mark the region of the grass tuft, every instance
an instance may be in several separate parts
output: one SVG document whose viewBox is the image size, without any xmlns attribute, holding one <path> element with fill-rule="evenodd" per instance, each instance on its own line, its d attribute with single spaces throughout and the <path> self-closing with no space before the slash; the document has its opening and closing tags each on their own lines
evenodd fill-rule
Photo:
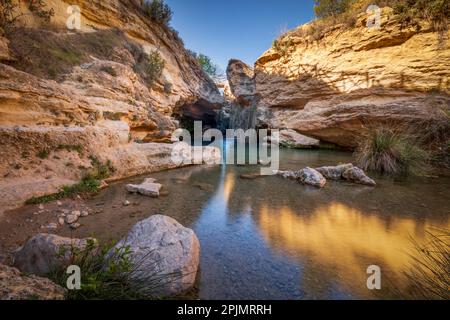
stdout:
<svg viewBox="0 0 450 320">
<path fill-rule="evenodd" d="M 33 205 L 52 202 L 53 201 L 59 200 L 77 195 L 84 194 L 91 194 L 97 192 L 99 189 L 101 184 L 100 181 L 109 177 L 113 174 L 116 170 L 112 164 L 109 159 L 106 163 L 103 163 L 95 157 L 91 156 L 90 158 L 92 167 L 91 171 L 83 177 L 79 183 L 69 186 L 63 186 L 60 191 L 54 194 L 37 197 L 33 197 L 25 202 L 28 205 Z"/>
<path fill-rule="evenodd" d="M 407 296 L 413 299 L 440 300 L 450 300 L 450 253 L 449 249 L 450 245 L 450 230 L 437 230 L 434 232 L 427 232 L 430 239 L 426 245 L 420 245 L 412 239 L 417 255 L 413 256 L 413 271 L 407 272 L 405 274 L 411 284 L 406 293 Z"/>
<path fill-rule="evenodd" d="M 385 126 L 370 129 L 368 134 L 361 140 L 355 154 L 358 165 L 363 169 L 389 175 L 406 174 L 412 173 L 418 175 L 422 174 L 426 171 L 428 158 L 429 154 L 426 150 L 422 148 L 418 140 L 414 135 L 410 134 L 403 130 L 396 128 Z"/>
</svg>

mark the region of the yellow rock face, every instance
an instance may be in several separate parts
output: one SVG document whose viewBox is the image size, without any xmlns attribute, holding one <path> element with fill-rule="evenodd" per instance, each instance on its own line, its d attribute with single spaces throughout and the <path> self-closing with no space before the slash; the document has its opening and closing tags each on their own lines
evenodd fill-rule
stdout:
<svg viewBox="0 0 450 320">
<path fill-rule="evenodd" d="M 419 31 L 414 28 L 401 29 L 390 8 L 384 8 L 382 12 L 381 29 L 371 29 L 366 27 L 367 15 L 363 13 L 359 16 L 355 27 L 336 26 L 324 31 L 323 37 L 317 41 L 306 35 L 305 30 L 310 26 L 303 26 L 287 34 L 275 47 L 270 49 L 259 58 L 255 66 L 256 91 L 261 97 L 260 108 L 269 110 L 270 117 L 264 119 L 274 127 L 287 128 L 347 147 L 355 147 L 355 140 L 364 130 L 365 124 L 386 121 L 414 121 L 428 116 L 441 108 L 448 108 L 450 102 L 448 95 L 450 88 L 450 42 L 438 42 L 438 34 L 432 31 L 425 23 Z M 450 38 L 450 31 L 445 37 Z"/>
<path fill-rule="evenodd" d="M 77 0 L 72 1 L 46 0 L 47 9 L 53 8 L 54 14 L 49 24 L 43 22 L 22 3 L 17 12 L 25 14 L 18 22 L 18 27 L 26 27 L 31 41 L 9 35 L 0 38 L 0 137 L 2 144 L 0 151 L 0 212 L 18 205 L 31 197 L 56 192 L 59 187 L 77 182 L 90 166 L 89 156 L 94 156 L 103 161 L 110 160 L 117 169 L 115 178 L 170 168 L 170 145 L 158 144 L 153 142 L 170 142 L 170 136 L 178 126 L 176 115 L 184 105 L 192 106 L 201 100 L 201 111 L 209 111 L 221 105 L 222 98 L 215 84 L 200 68 L 173 31 L 153 22 L 139 10 L 140 1 L 117 0 L 99 1 Z M 144 52 L 158 51 L 165 63 L 161 77 L 152 85 L 148 85 L 135 69 L 138 58 L 126 46 L 130 44 L 142 47 Z M 81 17 L 81 30 L 69 30 L 66 25 L 71 12 L 67 9 L 72 5 L 79 6 Z M 60 66 L 67 61 L 67 68 L 51 79 L 41 74 Z M 10 62 L 10 52 L 17 53 L 20 59 Z M 108 42 L 113 44 L 110 50 L 105 52 Z M 48 57 L 41 52 L 50 53 Z M 141 144 L 134 141 L 151 143 Z"/>
</svg>

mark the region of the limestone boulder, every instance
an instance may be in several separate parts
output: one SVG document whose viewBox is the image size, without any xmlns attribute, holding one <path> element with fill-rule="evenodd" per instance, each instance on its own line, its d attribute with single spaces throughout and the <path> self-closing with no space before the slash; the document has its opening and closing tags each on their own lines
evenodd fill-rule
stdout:
<svg viewBox="0 0 450 320">
<path fill-rule="evenodd" d="M 133 268 L 128 281 L 131 286 L 145 294 L 155 297 L 168 297 L 182 294 L 191 288 L 195 282 L 199 264 L 200 246 L 199 241 L 193 230 L 184 227 L 175 220 L 167 216 L 155 215 L 140 222 L 133 227 L 126 237 L 121 240 L 109 253 L 108 259 L 117 259 L 116 253 L 126 249 L 130 252 L 129 258 L 132 264 Z"/>
<path fill-rule="evenodd" d="M 138 193 L 145 196 L 154 197 L 159 197 L 162 186 L 161 184 L 155 182 L 156 180 L 152 178 L 149 178 L 139 185 L 131 184 L 126 185 L 126 190 L 131 193 Z"/>
<path fill-rule="evenodd" d="M 355 183 L 370 186 L 376 186 L 376 182 L 365 174 L 365 172 L 361 169 L 357 167 L 352 167 L 343 172 L 342 177 L 347 180 Z"/>
<path fill-rule="evenodd" d="M 343 165 L 333 166 L 326 166 L 314 169 L 323 175 L 326 179 L 335 180 L 339 180 L 343 179 L 343 173 L 347 170 L 353 168 L 353 164 L 341 164 Z"/>
<path fill-rule="evenodd" d="M 39 234 L 28 240 L 14 255 L 14 267 L 25 273 L 44 276 L 57 269 L 69 265 L 72 259 L 74 250 L 83 250 L 89 245 L 96 245 L 96 240 L 91 238 L 87 239 L 72 239 L 50 234 Z"/>
<path fill-rule="evenodd" d="M 298 172 L 298 179 L 301 183 L 319 188 L 323 188 L 326 184 L 326 179 L 322 176 L 323 175 L 314 169 L 308 167 L 303 169 Z"/>
</svg>

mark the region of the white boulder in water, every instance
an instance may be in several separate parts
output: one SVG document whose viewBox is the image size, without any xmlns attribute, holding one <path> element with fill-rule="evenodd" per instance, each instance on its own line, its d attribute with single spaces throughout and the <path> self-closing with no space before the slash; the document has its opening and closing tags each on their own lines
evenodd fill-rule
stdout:
<svg viewBox="0 0 450 320">
<path fill-rule="evenodd" d="M 147 178 L 143 183 L 138 185 L 130 184 L 126 185 L 126 190 L 131 193 L 138 193 L 145 196 L 154 197 L 159 197 L 161 188 L 162 188 L 162 184 L 156 183 L 156 180 L 152 178 Z"/>
</svg>

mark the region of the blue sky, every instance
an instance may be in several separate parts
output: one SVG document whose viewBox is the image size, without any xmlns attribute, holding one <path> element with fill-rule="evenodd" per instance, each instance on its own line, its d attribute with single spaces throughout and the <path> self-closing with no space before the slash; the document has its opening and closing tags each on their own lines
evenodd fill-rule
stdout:
<svg viewBox="0 0 450 320">
<path fill-rule="evenodd" d="M 273 41 L 283 29 L 290 29 L 314 19 L 313 8 L 314 0 L 186 0 L 166 0 L 174 13 L 171 24 L 180 34 L 185 43 L 186 48 L 209 55 L 224 71 L 230 58 L 239 58 L 252 66 L 257 58 L 271 46 Z"/>
</svg>

